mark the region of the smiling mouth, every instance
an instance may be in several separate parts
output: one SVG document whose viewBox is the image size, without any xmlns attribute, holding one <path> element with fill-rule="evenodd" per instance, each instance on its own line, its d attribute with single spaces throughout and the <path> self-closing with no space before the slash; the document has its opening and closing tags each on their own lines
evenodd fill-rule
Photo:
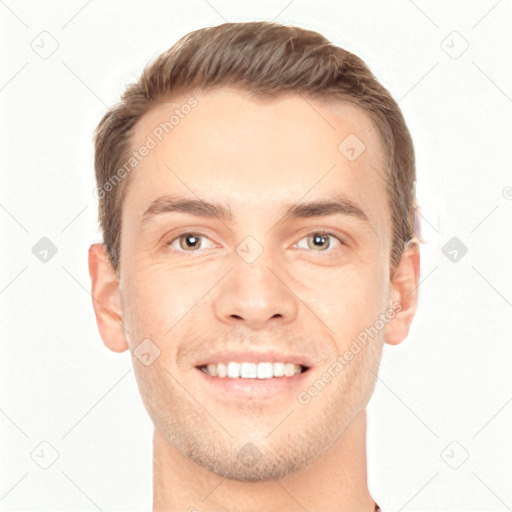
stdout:
<svg viewBox="0 0 512 512">
<path fill-rule="evenodd" d="M 309 367 L 290 363 L 278 362 L 270 363 L 272 362 L 251 363 L 245 362 L 241 363 L 235 362 L 228 362 L 226 363 L 210 364 L 197 366 L 196 368 L 213 377 L 232 379 L 261 379 L 259 380 L 278 378 L 289 378 L 304 373 L 309 370 Z"/>
</svg>

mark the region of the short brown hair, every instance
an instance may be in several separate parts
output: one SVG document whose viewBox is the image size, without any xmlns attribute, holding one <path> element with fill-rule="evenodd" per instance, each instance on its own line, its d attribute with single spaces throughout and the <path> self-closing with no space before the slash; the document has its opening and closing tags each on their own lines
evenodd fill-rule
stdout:
<svg viewBox="0 0 512 512">
<path fill-rule="evenodd" d="M 119 273 L 120 251 L 121 207 L 131 175 L 119 180 L 119 186 L 111 186 L 121 165 L 129 159 L 135 123 L 161 99 L 189 90 L 206 90 L 224 86 L 240 88 L 261 99 L 272 99 L 284 93 L 301 93 L 311 98 L 327 101 L 344 101 L 359 107 L 373 119 L 386 149 L 386 175 L 388 199 L 392 214 L 393 234 L 391 257 L 391 271 L 398 265 L 406 243 L 414 236 L 415 182 L 416 178 L 414 150 L 412 140 L 399 106 L 387 90 L 379 83 L 366 64 L 358 57 L 346 50 L 336 46 L 319 33 L 298 27 L 263 21 L 242 23 L 227 23 L 190 32 L 145 67 L 138 81 L 128 85 L 119 102 L 109 109 L 94 132 L 96 181 L 99 193 L 99 220 L 107 253 L 114 269 Z"/>
</svg>

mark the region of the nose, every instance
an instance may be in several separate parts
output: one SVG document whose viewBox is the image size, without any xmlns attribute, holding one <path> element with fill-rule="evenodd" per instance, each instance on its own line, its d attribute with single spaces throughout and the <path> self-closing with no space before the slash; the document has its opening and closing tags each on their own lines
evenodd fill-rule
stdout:
<svg viewBox="0 0 512 512">
<path fill-rule="evenodd" d="M 214 312 L 219 321 L 235 326 L 243 325 L 253 330 L 257 330 L 272 327 L 274 323 L 283 325 L 293 321 L 297 317 L 300 300 L 287 285 L 282 271 L 276 270 L 269 260 L 262 256 L 254 262 L 249 264 L 239 258 L 234 264 L 233 268 L 215 289 L 213 305 Z"/>
</svg>

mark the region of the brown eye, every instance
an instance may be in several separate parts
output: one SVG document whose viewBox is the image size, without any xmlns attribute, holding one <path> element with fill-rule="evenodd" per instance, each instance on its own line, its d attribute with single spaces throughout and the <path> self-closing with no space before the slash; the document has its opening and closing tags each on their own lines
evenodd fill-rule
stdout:
<svg viewBox="0 0 512 512">
<path fill-rule="evenodd" d="M 203 248 L 205 244 L 204 241 L 209 239 L 205 236 L 197 233 L 187 232 L 179 235 L 165 245 L 172 247 L 176 252 L 199 252 L 198 249 Z"/>
<path fill-rule="evenodd" d="M 187 234 L 185 235 L 184 235 L 179 238 L 180 242 L 180 248 L 184 250 L 195 249 L 200 246 L 200 238 L 197 236 L 193 234 Z"/>
<path fill-rule="evenodd" d="M 309 248 L 314 249 L 324 249 L 329 248 L 330 242 L 329 235 L 315 234 L 307 237 L 308 243 Z"/>
<path fill-rule="evenodd" d="M 324 232 L 313 232 L 302 239 L 296 244 L 300 248 L 304 248 L 311 249 L 317 252 L 325 252 L 332 247 L 332 238 L 339 244 L 343 244 L 335 234 Z M 302 242 L 302 240 L 306 240 L 307 247 L 300 246 L 300 242 Z"/>
</svg>

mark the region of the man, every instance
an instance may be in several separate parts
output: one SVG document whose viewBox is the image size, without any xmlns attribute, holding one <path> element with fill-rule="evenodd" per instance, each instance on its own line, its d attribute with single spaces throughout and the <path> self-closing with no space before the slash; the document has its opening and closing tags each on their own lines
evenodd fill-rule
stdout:
<svg viewBox="0 0 512 512">
<path fill-rule="evenodd" d="M 102 119 L 95 133 L 97 193 L 104 243 L 90 246 L 89 259 L 93 303 L 100 333 L 106 346 L 116 352 L 130 351 L 140 395 L 153 424 L 153 510 L 226 511 L 378 511 L 367 485 L 366 452 L 366 407 L 375 386 L 384 342 L 395 346 L 406 338 L 416 310 L 419 278 L 419 243 L 414 237 L 415 173 L 413 144 L 398 105 L 358 57 L 330 43 L 317 32 L 265 22 L 223 24 L 189 33 L 145 68 L 138 82 L 129 86 L 118 103 Z"/>
</svg>

